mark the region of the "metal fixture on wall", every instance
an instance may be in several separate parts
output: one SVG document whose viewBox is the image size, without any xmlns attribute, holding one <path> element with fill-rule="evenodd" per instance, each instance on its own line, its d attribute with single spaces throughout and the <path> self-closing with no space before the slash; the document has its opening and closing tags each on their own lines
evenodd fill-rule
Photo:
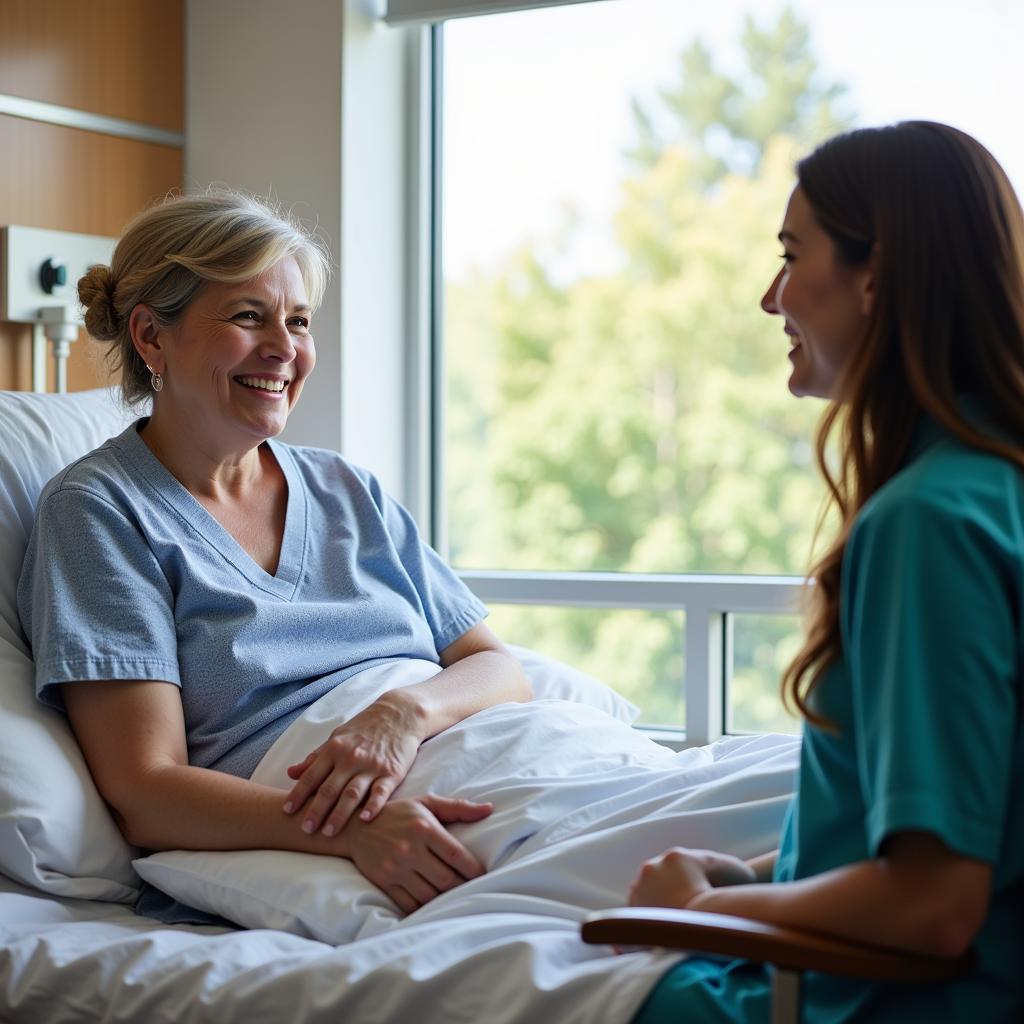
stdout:
<svg viewBox="0 0 1024 1024">
<path fill-rule="evenodd" d="M 0 321 L 31 324 L 33 328 L 32 363 L 32 391 L 46 391 L 46 344 L 49 340 L 53 347 L 56 389 L 59 393 L 67 389 L 67 357 L 83 320 L 76 289 L 78 279 L 94 264 L 110 262 L 116 239 L 20 226 L 0 227 Z"/>
</svg>

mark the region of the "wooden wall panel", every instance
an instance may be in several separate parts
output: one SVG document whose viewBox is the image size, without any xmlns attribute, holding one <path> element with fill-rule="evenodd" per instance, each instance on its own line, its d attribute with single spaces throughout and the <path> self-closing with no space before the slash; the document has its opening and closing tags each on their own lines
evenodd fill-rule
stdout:
<svg viewBox="0 0 1024 1024">
<path fill-rule="evenodd" d="M 128 220 L 140 210 L 181 184 L 183 155 L 178 149 L 0 115 L 0 224 L 14 224 L 117 237 Z M 30 386 L 30 328 L 0 323 L 0 388 L 23 390 Z M 69 390 L 77 390 L 107 383 L 104 367 L 94 359 L 96 344 L 87 340 L 83 332 L 69 359 Z"/>
<path fill-rule="evenodd" d="M 180 131 L 183 125 L 183 50 L 184 6 L 182 0 L 51 0 L 0 0 L 0 92 Z"/>
<path fill-rule="evenodd" d="M 0 224 L 16 224 L 93 234 L 117 236 L 129 218 L 150 202 L 182 184 L 183 153 L 180 149 L 0 115 Z"/>
<path fill-rule="evenodd" d="M 183 56 L 184 0 L 24 0 L 0 0 L 0 92 L 177 131 L 183 128 Z M 183 155 L 180 149 L 0 115 L 0 224 L 14 224 L 117 237 L 134 214 L 182 183 Z M 31 327 L 0 323 L 0 389 L 28 389 L 31 385 Z M 69 389 L 77 390 L 108 383 L 101 347 L 82 333 L 69 358 Z"/>
<path fill-rule="evenodd" d="M 15 325 L 0 323 L 0 390 L 18 390 L 22 391 L 31 389 L 31 329 L 22 328 Z"/>
</svg>

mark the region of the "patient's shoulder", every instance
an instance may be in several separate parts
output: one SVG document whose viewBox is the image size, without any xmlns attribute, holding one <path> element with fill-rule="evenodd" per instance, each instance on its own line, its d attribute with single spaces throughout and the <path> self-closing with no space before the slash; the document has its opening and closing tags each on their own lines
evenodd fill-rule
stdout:
<svg viewBox="0 0 1024 1024">
<path fill-rule="evenodd" d="M 125 472 L 111 446 L 111 441 L 107 442 L 71 463 L 55 475 L 45 486 L 41 495 L 41 502 L 54 493 L 65 491 L 91 491 L 102 495 L 109 492 L 113 483 L 124 484 Z"/>
<path fill-rule="evenodd" d="M 143 477 L 127 457 L 122 434 L 106 441 L 59 471 L 43 488 L 39 498 L 38 509 L 42 509 L 52 497 L 59 495 L 63 504 L 88 503 L 94 498 L 119 507 L 136 507 L 141 500 Z"/>
</svg>

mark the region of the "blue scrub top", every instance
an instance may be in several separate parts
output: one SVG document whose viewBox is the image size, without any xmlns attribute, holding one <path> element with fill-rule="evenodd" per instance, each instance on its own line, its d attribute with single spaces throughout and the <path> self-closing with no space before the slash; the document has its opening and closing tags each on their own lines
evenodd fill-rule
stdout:
<svg viewBox="0 0 1024 1024">
<path fill-rule="evenodd" d="M 61 709 L 61 685 L 96 680 L 160 680 L 180 688 L 190 763 L 248 778 L 269 746 L 306 707 L 357 672 L 395 659 L 439 661 L 439 653 L 485 617 L 486 609 L 421 537 L 409 513 L 385 494 L 375 478 L 331 451 L 266 442 L 288 482 L 287 512 L 279 563 L 274 574 L 267 573 L 155 457 L 138 433 L 142 420 L 60 473 L 43 491 L 18 590 L 19 612 L 35 658 L 39 699 Z"/>
<path fill-rule="evenodd" d="M 994 866 L 993 891 L 988 915 L 975 943 L 979 965 L 970 977 L 946 986 L 901 986 L 811 974 L 804 980 L 805 1021 L 866 1021 L 905 1024 L 942 1021 L 996 1022 L 1021 1020 L 1024 1013 L 1024 743 L 1020 660 L 1024 649 L 1024 473 L 1004 459 L 967 448 L 929 421 L 920 428 L 908 464 L 866 504 L 852 531 L 843 561 L 840 615 L 844 655 L 814 690 L 815 708 L 838 727 L 838 734 L 805 725 L 798 788 L 786 820 L 775 881 L 800 879 L 878 855 L 886 836 L 911 829 L 935 834 L 956 852 Z M 768 1021 L 768 972 L 758 965 L 689 960 L 670 971 L 643 1007 L 637 1021 Z"/>
</svg>

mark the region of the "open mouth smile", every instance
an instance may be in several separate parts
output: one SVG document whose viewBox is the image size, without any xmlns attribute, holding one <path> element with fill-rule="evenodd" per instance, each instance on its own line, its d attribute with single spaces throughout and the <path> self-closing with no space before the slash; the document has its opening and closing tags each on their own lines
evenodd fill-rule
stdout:
<svg viewBox="0 0 1024 1024">
<path fill-rule="evenodd" d="M 250 390 L 261 391 L 269 395 L 274 396 L 283 394 L 290 382 L 285 378 L 279 378 L 250 375 L 233 378 L 236 382 Z"/>
</svg>

